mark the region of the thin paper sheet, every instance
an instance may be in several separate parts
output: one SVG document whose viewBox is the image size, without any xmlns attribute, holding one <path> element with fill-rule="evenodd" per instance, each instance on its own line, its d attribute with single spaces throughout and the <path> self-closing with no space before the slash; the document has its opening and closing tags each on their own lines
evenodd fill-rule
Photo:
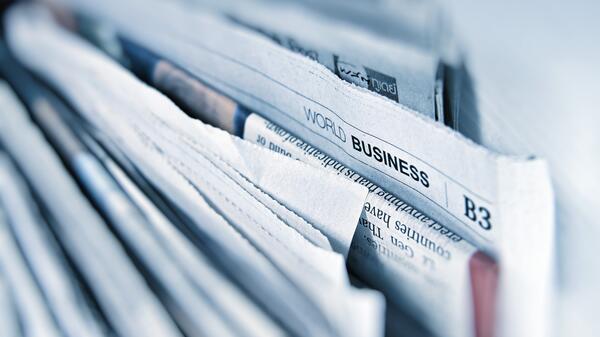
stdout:
<svg viewBox="0 0 600 337">
<path fill-rule="evenodd" d="M 474 286 L 470 279 L 470 262 L 477 249 L 472 244 L 399 199 L 394 197 L 346 167 L 274 124 L 255 114 L 249 114 L 244 124 L 244 139 L 251 141 L 264 140 L 263 146 L 277 149 L 289 156 L 357 182 L 370 188 L 349 255 L 348 264 L 355 273 L 378 289 L 382 289 L 390 302 L 415 314 L 415 318 L 440 335 L 455 336 L 469 335 L 475 323 L 472 290 Z"/>
<path fill-rule="evenodd" d="M 221 8 L 232 21 L 259 33 L 290 50 L 314 60 L 323 65 L 344 80 L 413 109 L 433 119 L 443 118 L 443 111 L 439 111 L 441 115 L 437 116 L 434 93 L 439 64 L 438 58 L 411 45 L 388 39 L 382 37 L 338 20 L 329 20 L 325 17 L 302 7 L 288 3 L 262 3 L 258 1 L 237 2 L 233 1 L 219 1 L 218 5 L 211 1 L 195 0 L 198 6 L 189 5 L 193 9 L 199 10 L 202 5 Z"/>
<path fill-rule="evenodd" d="M 56 221 L 56 228 L 65 246 L 98 298 L 114 328 L 125 336 L 146 336 L 150 335 L 179 336 L 178 330 L 125 253 L 123 248 L 109 232 L 105 224 L 83 195 L 41 133 L 27 117 L 27 113 L 7 85 L 3 83 L 0 98 L 4 109 L 0 110 L 3 116 L 0 126 L 0 138 L 32 186 Z M 60 199 L 54 198 L 56 194 L 62 195 Z M 43 169 L 39 166 L 40 162 L 44 163 Z"/>
<path fill-rule="evenodd" d="M 42 223 L 39 213 L 35 214 L 31 196 L 24 190 L 24 183 L 14 167 L 5 156 L 0 156 L 0 202 L 6 209 L 6 213 L 14 240 L 19 245 L 32 274 L 44 295 L 48 307 L 52 312 L 61 331 L 70 336 L 101 336 L 101 327 L 96 323 L 95 318 L 87 306 L 82 305 L 84 301 L 81 291 L 71 276 L 72 271 L 67 269 L 64 257 L 58 253 L 56 244 L 50 237 L 48 230 L 42 227 L 47 225 Z"/>
<path fill-rule="evenodd" d="M 21 9 L 13 10 L 12 24 L 15 50 L 26 63 L 56 85 L 91 122 L 106 131 L 132 160 L 145 169 L 161 172 L 162 178 L 185 183 L 199 193 L 194 199 L 198 207 L 214 213 L 213 208 L 229 222 L 216 230 L 225 230 L 231 225 L 253 243 L 277 268 L 282 270 L 318 307 L 333 325 L 332 330 L 343 335 L 379 335 L 381 331 L 381 298 L 371 291 L 351 289 L 345 277 L 344 262 L 341 256 L 314 246 L 297 232 L 283 223 L 268 209 L 223 173 L 213 162 L 202 158 L 182 137 L 208 147 L 203 134 L 207 127 L 199 123 L 189 123 L 189 119 L 162 95 L 146 86 L 101 54 L 52 24 L 38 12 Z M 325 180 L 336 181 L 337 195 L 346 195 L 339 190 L 339 186 L 349 186 L 348 193 L 362 191 L 362 198 L 356 198 L 356 216 L 348 227 L 353 228 L 364 201 L 364 189 L 332 176 L 325 179 L 324 174 L 296 161 L 280 158 L 269 152 L 252 145 L 240 153 L 246 156 L 262 153 L 283 163 L 298 167 L 309 176 L 312 169 L 320 179 L 303 181 L 305 186 Z M 54 51 L 40 59 L 37 48 Z M 176 195 L 178 203 L 185 204 L 183 192 Z M 98 80 L 88 84 L 84 79 L 92 75 Z M 204 167 L 203 176 L 191 168 Z M 122 110 L 122 115 L 111 112 L 115 106 Z M 347 315 L 357 317 L 348 326 Z M 20 41 L 30 41 L 37 40 L 34 44 L 22 45 Z M 183 125 L 191 125 L 195 128 L 191 132 Z M 301 262 L 290 266 L 289 261 Z M 203 200 L 211 204 L 202 206 Z M 227 145 L 222 142 L 216 148 Z M 232 137 L 222 132 L 223 137 Z M 152 179 L 160 184 L 160 179 Z"/>
<path fill-rule="evenodd" d="M 469 141 L 458 134 L 415 113 L 340 80 L 324 67 L 280 47 L 261 37 L 243 30 L 213 16 L 166 4 L 160 9 L 130 2 L 131 9 L 123 12 L 123 4 L 115 2 L 87 3 L 79 7 L 113 23 L 124 34 L 174 62 L 209 84 L 299 136 L 392 193 L 399 195 L 421 210 L 499 258 L 502 271 L 500 286 L 500 325 L 521 326 L 524 336 L 529 330 L 528 326 L 545 326 L 548 322 L 552 282 L 554 227 L 553 197 L 547 166 L 543 160 L 507 157 L 495 154 Z M 130 11 L 140 13 L 139 20 L 131 21 L 124 13 Z M 210 31 L 212 34 L 195 34 L 199 31 Z M 178 25 L 165 24 L 174 19 Z M 522 302 L 524 295 L 530 300 Z"/>
<path fill-rule="evenodd" d="M 263 312 L 256 304 L 252 302 L 236 287 L 227 279 L 220 274 L 212 265 L 193 245 L 165 216 L 152 202 L 106 154 L 101 156 L 106 167 L 124 190 L 142 211 L 147 218 L 154 234 L 177 263 L 178 267 L 182 269 L 200 291 L 211 300 L 212 304 L 223 314 L 238 334 L 250 336 L 281 336 L 285 335 L 284 331 L 267 316 Z"/>
</svg>

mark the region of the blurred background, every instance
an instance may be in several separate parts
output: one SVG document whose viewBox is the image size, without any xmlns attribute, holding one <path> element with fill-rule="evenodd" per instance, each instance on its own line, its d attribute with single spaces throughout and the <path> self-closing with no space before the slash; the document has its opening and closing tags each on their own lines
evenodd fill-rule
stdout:
<svg viewBox="0 0 600 337">
<path fill-rule="evenodd" d="M 597 42 L 600 35 L 600 2 L 588 0 L 562 1 L 517 0 L 491 1 L 448 0 L 443 2 L 463 47 L 468 68 L 476 88 L 480 130 L 479 142 L 499 152 L 543 157 L 549 161 L 557 200 L 557 233 L 556 237 L 557 279 L 560 294 L 557 298 L 557 333 L 562 336 L 598 335 L 600 328 L 594 309 L 600 301 L 600 263 L 597 259 L 597 249 L 600 236 L 600 220 L 597 212 L 600 206 L 600 132 L 600 110 L 597 103 L 600 90 L 600 48 Z"/>
</svg>

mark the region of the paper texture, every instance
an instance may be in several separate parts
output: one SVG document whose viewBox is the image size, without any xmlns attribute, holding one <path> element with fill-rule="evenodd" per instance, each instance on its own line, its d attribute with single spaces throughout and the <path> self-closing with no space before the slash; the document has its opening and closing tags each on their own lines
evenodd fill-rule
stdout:
<svg viewBox="0 0 600 337">
<path fill-rule="evenodd" d="M 84 301 L 81 289 L 70 276 L 64 257 L 59 255 L 56 244 L 51 238 L 49 232 L 44 228 L 39 214 L 34 214 L 31 210 L 35 209 L 31 200 L 24 188 L 24 183 L 17 173 L 14 167 L 5 156 L 0 155 L 0 200 L 5 209 L 5 213 L 14 241 L 24 253 L 23 257 L 29 267 L 32 275 L 44 296 L 47 305 L 57 322 L 57 327 L 67 336 L 101 336 L 101 328 L 96 322 L 91 311 L 85 306 L 81 305 Z"/>
<path fill-rule="evenodd" d="M 122 4 L 90 3 L 82 7 L 112 22 L 126 35 L 176 63 L 221 91 L 280 125 L 285 125 L 294 133 L 392 193 L 403 196 L 419 209 L 497 257 L 503 271 L 500 283 L 501 325 L 527 321 L 536 326 L 546 324 L 548 317 L 548 302 L 551 284 L 552 244 L 554 239 L 552 191 L 545 162 L 537 159 L 512 158 L 493 154 L 453 132 L 426 119 L 415 113 L 340 80 L 324 67 L 292 53 L 262 38 L 244 31 L 212 16 L 168 6 L 158 9 L 130 3 L 132 10 L 140 12 L 140 19 L 133 22 L 125 17 Z M 179 25 L 155 25 L 175 19 Z M 195 34 L 199 31 L 210 31 L 214 34 Z M 525 293 L 530 300 L 525 303 L 521 300 Z"/>
<path fill-rule="evenodd" d="M 203 222 L 222 235 L 229 231 L 239 231 L 227 234 L 227 249 L 240 249 L 231 239 L 248 240 L 244 245 L 252 244 L 262 255 L 299 289 L 318 310 L 313 314 L 312 329 L 329 329 L 337 334 L 360 336 L 381 334 L 381 298 L 374 292 L 354 289 L 349 286 L 342 256 L 315 246 L 286 224 L 221 169 L 218 162 L 211 160 L 211 149 L 227 149 L 228 144 L 243 143 L 222 132 L 190 120 L 162 95 L 144 85 L 98 52 L 49 23 L 49 18 L 28 22 L 27 17 L 45 14 L 35 11 L 27 12 L 22 8 L 14 11 L 10 21 L 11 45 L 22 60 L 45 78 L 50 79 L 93 125 L 107 133 L 122 151 L 163 190 L 183 187 L 195 197 L 185 200 L 187 193 L 169 194 L 185 210 L 192 202 L 198 215 L 204 212 L 212 217 L 220 226 Z M 261 154 L 285 164 L 284 168 L 298 171 L 305 189 L 312 183 L 318 183 L 322 193 L 322 181 L 331 180 L 337 189 L 328 196 L 347 195 L 339 191 L 346 185 L 348 195 L 356 195 L 356 217 L 345 225 L 352 234 L 363 203 L 365 190 L 333 176 L 325 179 L 322 173 L 296 161 L 279 157 L 253 145 L 241 150 L 226 151 L 242 157 L 254 156 L 253 161 L 242 162 L 249 170 Z M 249 171 L 255 175 L 248 179 L 258 185 L 269 186 L 260 170 Z M 93 74 L 98 80 L 91 84 L 84 79 Z M 40 58 L 39 50 L 47 49 L 53 51 Z M 114 106 L 120 107 L 121 114 L 111 112 Z M 309 179 L 311 169 L 319 179 Z M 202 174 L 192 168 L 203 168 Z M 321 224 L 322 232 L 329 229 Z M 269 174 L 276 168 L 270 165 Z M 23 45 L 23 41 L 37 42 Z M 348 317 L 355 317 L 349 325 Z M 301 186 L 292 182 L 289 186 Z M 99 179 L 88 179 L 95 183 Z"/>
<path fill-rule="evenodd" d="M 435 88 L 438 75 L 439 59 L 411 45 L 400 43 L 396 40 L 389 40 L 342 22 L 327 20 L 327 18 L 300 6 L 278 3 L 244 2 L 244 3 L 221 1 L 215 7 L 225 7 L 225 14 L 234 22 L 263 35 L 285 48 L 309 58 L 323 65 L 339 77 L 348 82 L 411 108 L 433 119 L 443 122 L 443 110 L 437 110 L 436 105 Z M 207 5 L 213 1 L 195 1 Z M 439 102 L 443 107 L 443 100 Z"/>
<path fill-rule="evenodd" d="M 2 336 L 15 337 L 19 336 L 20 334 L 17 324 L 19 317 L 15 307 L 14 306 L 12 297 L 7 279 L 5 275 L 6 271 L 4 270 L 0 270 L 0 333 Z M 4 220 L 0 220 L 0 221 L 4 222 Z"/>
<path fill-rule="evenodd" d="M 2 267 L 7 273 L 11 287 L 14 291 L 14 297 L 16 306 L 21 313 L 21 317 L 31 336 L 60 336 L 60 331 L 52 319 L 51 313 L 43 301 L 43 298 L 35 283 L 35 279 L 31 275 L 15 241 L 11 236 L 6 222 L 3 217 L 0 221 L 0 255 Z"/>
<path fill-rule="evenodd" d="M 279 127 L 256 114 L 250 114 L 244 123 L 244 138 L 255 142 L 282 154 L 296 158 L 354 181 L 368 187 L 370 192 L 364 207 L 352 245 L 348 262 L 355 273 L 385 292 L 396 305 L 415 313 L 415 317 L 440 335 L 451 335 L 462 336 L 470 334 L 475 323 L 472 289 L 476 285 L 470 279 L 469 263 L 477 249 L 464 239 L 396 197 L 391 195 L 348 168 Z M 431 311 L 432 306 L 437 310 Z"/>
<path fill-rule="evenodd" d="M 13 93 L 4 86 L 1 92 L 3 118 L 0 127 L 0 136 L 4 145 L 11 154 L 56 222 L 56 230 L 64 240 L 63 244 L 71 256 L 75 256 L 75 262 L 99 299 L 99 304 L 107 311 L 107 317 L 115 329 L 125 336 L 159 335 L 170 336 L 179 336 L 175 326 L 142 279 L 118 242 L 108 231 L 105 224 L 89 203 L 83 196 L 73 180 L 67 174 L 58 157 L 46 142 L 40 132 L 28 119 L 23 107 L 19 104 Z M 60 199 L 54 198 L 57 192 L 61 195 Z M 38 163 L 44 162 L 43 171 Z"/>
<path fill-rule="evenodd" d="M 188 278 L 192 279 L 193 283 L 218 309 L 233 327 L 237 334 L 249 336 L 281 336 L 286 335 L 283 331 L 237 288 L 227 279 L 222 276 L 202 254 L 197 251 L 190 239 L 184 237 L 152 202 L 106 154 L 96 152 L 120 185 L 142 211 L 147 218 L 154 234 L 159 240 L 165 249 L 170 252 L 178 267 L 182 269 Z"/>
</svg>

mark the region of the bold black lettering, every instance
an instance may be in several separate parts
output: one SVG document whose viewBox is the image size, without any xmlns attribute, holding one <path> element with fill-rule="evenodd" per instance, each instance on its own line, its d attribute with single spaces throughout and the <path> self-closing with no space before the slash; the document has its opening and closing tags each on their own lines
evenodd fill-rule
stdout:
<svg viewBox="0 0 600 337">
<path fill-rule="evenodd" d="M 389 165 L 386 155 L 387 155 L 387 152 L 383 149 L 382 148 L 382 153 L 383 161 L 386 166 L 390 166 Z"/>
<path fill-rule="evenodd" d="M 400 165 L 400 172 L 403 174 L 407 176 L 409 176 L 408 169 L 408 163 L 405 161 L 401 159 L 399 159 Z"/>
<path fill-rule="evenodd" d="M 466 196 L 464 196 L 465 206 L 465 211 L 464 215 L 468 218 L 473 221 L 477 221 L 477 217 L 475 212 L 475 208 L 476 208 L 475 204 L 471 199 Z"/>
<path fill-rule="evenodd" d="M 398 170 L 398 158 L 394 156 L 389 153 L 387 153 L 388 166 L 393 167 L 397 172 Z"/>
<path fill-rule="evenodd" d="M 410 165 L 410 169 L 411 173 L 410 175 L 414 180 L 418 182 L 419 180 L 418 170 L 414 165 Z"/>
<path fill-rule="evenodd" d="M 479 207 L 478 209 L 479 213 L 483 215 L 481 220 L 479 221 L 478 222 L 481 227 L 485 230 L 490 230 L 492 226 L 491 221 L 490 223 L 491 218 L 491 214 L 487 208 L 483 207 Z"/>
<path fill-rule="evenodd" d="M 357 151 L 361 152 L 360 140 L 355 137 L 356 136 L 351 135 L 352 142 L 353 148 Z"/>
<path fill-rule="evenodd" d="M 428 180 L 428 176 L 426 172 L 422 171 L 420 172 L 421 180 L 422 185 L 427 188 L 431 185 L 430 184 Z"/>
<path fill-rule="evenodd" d="M 364 141 L 361 141 L 362 149 L 363 147 L 363 152 L 366 156 L 371 157 L 372 155 L 372 151 L 371 144 L 367 143 L 366 147 Z M 368 149 L 368 154 L 367 151 L 367 147 Z"/>
<path fill-rule="evenodd" d="M 378 161 L 378 162 L 382 162 L 383 159 L 381 153 L 381 149 L 378 147 L 374 146 L 373 149 L 373 154 L 374 159 Z"/>
</svg>

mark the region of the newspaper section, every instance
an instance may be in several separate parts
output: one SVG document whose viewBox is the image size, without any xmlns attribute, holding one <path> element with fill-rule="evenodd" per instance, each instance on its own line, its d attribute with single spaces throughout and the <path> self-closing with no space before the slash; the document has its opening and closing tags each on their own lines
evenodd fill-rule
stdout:
<svg viewBox="0 0 600 337">
<path fill-rule="evenodd" d="M 554 199 L 547 166 L 543 159 L 507 156 L 491 152 L 456 132 L 455 103 L 445 68 L 455 59 L 441 34 L 420 46 L 346 21 L 359 14 L 351 4 L 336 14 L 325 4 L 309 1 L 240 4 L 204 0 L 175 2 L 64 0 L 15 5 L 6 12 L 4 23 L 6 40 L 0 73 L 8 83 L 0 85 L 4 109 L 0 132 L 0 240 L 0 308 L 3 333 L 69 335 L 180 335 L 257 336 L 380 336 L 391 333 L 389 320 L 404 314 L 435 336 L 548 336 L 553 282 Z M 426 20 L 440 23 L 431 7 L 412 5 Z M 407 20 L 405 30 L 416 36 L 435 34 Z M 13 316 L 23 325 L 9 324 Z"/>
</svg>

